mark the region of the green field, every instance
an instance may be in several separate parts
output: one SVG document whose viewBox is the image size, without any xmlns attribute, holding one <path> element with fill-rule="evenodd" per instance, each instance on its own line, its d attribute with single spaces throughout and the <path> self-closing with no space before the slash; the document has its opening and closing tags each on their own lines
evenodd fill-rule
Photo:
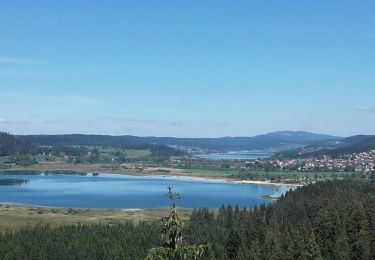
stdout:
<svg viewBox="0 0 375 260">
<path fill-rule="evenodd" d="M 128 158 L 140 158 L 145 157 L 151 154 L 152 153 L 148 150 L 140 150 L 130 149 L 126 149 L 128 150 L 124 150 L 125 156 Z"/>
<path fill-rule="evenodd" d="M 124 223 L 130 221 L 137 223 L 140 221 L 153 221 L 158 220 L 169 213 L 169 208 L 149 209 L 80 209 L 58 208 L 23 206 L 0 204 L 0 232 L 3 232 L 7 230 L 17 230 L 28 227 L 32 227 L 40 224 L 54 227 L 64 225 L 81 223 L 92 224 L 109 224 Z M 190 216 L 192 209 L 179 209 L 180 216 L 185 220 Z"/>
</svg>

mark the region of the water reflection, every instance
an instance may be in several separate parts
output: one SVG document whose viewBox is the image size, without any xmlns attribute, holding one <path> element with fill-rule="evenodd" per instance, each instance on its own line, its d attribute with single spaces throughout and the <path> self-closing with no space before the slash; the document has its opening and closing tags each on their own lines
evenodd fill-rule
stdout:
<svg viewBox="0 0 375 260">
<path fill-rule="evenodd" d="M 0 179 L 0 186 L 5 186 L 22 185 L 27 183 L 31 180 L 21 179 Z"/>
</svg>

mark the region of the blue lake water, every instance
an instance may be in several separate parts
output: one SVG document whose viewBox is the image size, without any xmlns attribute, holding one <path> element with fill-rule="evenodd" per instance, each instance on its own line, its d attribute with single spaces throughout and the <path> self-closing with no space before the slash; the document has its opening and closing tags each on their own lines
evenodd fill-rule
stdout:
<svg viewBox="0 0 375 260">
<path fill-rule="evenodd" d="M 196 155 L 194 156 L 200 158 L 204 159 L 221 160 L 247 160 L 262 159 L 267 158 L 271 156 L 271 153 L 267 151 L 263 151 L 257 150 L 255 151 L 244 151 L 232 152 L 220 153 L 202 154 Z"/>
<path fill-rule="evenodd" d="M 100 174 L 96 177 L 89 173 L 85 176 L 74 174 L 31 174 L 24 173 L 15 175 L 5 174 L 0 175 L 0 179 L 19 179 L 28 180 L 23 185 L 0 185 L 0 202 L 56 207 L 97 208 L 155 208 L 166 207 L 171 203 L 165 197 L 166 187 L 170 185 L 181 194 L 181 199 L 177 201 L 177 206 L 188 208 L 200 207 L 217 208 L 224 204 L 238 205 L 242 207 L 249 207 L 269 202 L 261 198 L 260 195 L 273 194 L 281 191 L 270 185 L 240 184 L 216 180 L 208 180 L 184 177 L 142 176 L 135 176 L 115 174 Z"/>
</svg>

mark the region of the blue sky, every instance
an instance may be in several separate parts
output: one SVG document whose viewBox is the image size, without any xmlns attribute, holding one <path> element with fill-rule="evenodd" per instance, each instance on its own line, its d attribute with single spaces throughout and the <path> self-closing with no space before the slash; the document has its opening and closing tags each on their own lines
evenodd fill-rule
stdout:
<svg viewBox="0 0 375 260">
<path fill-rule="evenodd" d="M 286 0 L 231 1 L 213 0 L 97 1 L 69 0 L 59 1 L 1 0 L 0 5 L 0 129 L 17 134 L 49 134 L 72 133 L 119 134 L 198 137 L 235 136 L 249 136 L 277 130 L 301 130 L 345 136 L 356 134 L 375 134 L 375 1 L 325 0 L 304 1 Z"/>
</svg>

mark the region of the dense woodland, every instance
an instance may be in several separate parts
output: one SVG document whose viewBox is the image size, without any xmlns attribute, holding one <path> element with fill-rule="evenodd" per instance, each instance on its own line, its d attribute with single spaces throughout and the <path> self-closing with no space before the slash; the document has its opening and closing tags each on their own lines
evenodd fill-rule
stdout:
<svg viewBox="0 0 375 260">
<path fill-rule="evenodd" d="M 4 132 L 0 132 L 0 156 L 7 156 L 13 154 L 27 154 L 34 153 L 36 148 L 36 147 L 32 145 L 29 141 L 18 138 L 10 134 Z"/>
<path fill-rule="evenodd" d="M 222 206 L 216 215 L 207 209 L 195 210 L 183 230 L 183 241 L 188 244 L 196 244 L 207 245 L 203 259 L 375 259 L 375 182 L 359 180 L 337 180 L 317 183 L 289 192 L 276 203 L 248 209 L 239 209 L 238 207 Z M 3 259 L 141 259 L 145 257 L 148 249 L 152 247 L 164 246 L 160 235 L 162 228 L 161 222 L 114 225 L 86 225 L 64 226 L 59 228 L 39 227 L 16 232 L 5 232 L 0 237 L 0 251 Z"/>
</svg>

